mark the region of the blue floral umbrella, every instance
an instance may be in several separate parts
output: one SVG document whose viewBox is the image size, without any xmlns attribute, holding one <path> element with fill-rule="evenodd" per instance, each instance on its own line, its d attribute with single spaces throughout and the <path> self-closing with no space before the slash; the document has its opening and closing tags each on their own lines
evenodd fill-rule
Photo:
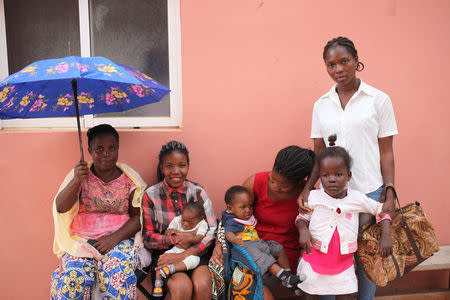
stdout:
<svg viewBox="0 0 450 300">
<path fill-rule="evenodd" d="M 79 115 L 94 114 L 123 111 L 159 101 L 167 94 L 170 90 L 145 74 L 124 65 L 119 64 L 103 57 L 82 57 L 70 56 L 70 57 L 38 61 L 11 75 L 0 81 L 0 119 L 25 118 L 41 118 L 54 117 L 77 116 L 78 133 L 80 142 L 81 159 L 83 160 Z"/>
</svg>

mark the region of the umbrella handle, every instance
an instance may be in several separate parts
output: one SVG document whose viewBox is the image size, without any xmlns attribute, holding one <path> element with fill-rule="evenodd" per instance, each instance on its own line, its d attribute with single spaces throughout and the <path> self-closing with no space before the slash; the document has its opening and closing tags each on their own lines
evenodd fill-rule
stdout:
<svg viewBox="0 0 450 300">
<path fill-rule="evenodd" d="M 82 143 L 81 133 L 80 118 L 78 102 L 77 96 L 77 81 L 74 77 L 71 82 L 74 95 L 76 116 L 77 120 L 78 134 L 79 141 L 80 151 L 81 156 L 80 161 L 84 161 L 84 155 Z"/>
</svg>

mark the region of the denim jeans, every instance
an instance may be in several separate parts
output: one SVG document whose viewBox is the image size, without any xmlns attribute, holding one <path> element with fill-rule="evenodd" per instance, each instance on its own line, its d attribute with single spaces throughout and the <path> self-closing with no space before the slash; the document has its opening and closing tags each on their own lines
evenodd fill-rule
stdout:
<svg viewBox="0 0 450 300">
<path fill-rule="evenodd" d="M 376 289 L 376 285 L 368 279 L 362 268 L 359 263 L 356 253 L 355 255 L 358 279 L 358 293 L 357 300 L 373 300 L 375 293 Z M 384 188 L 384 184 L 381 187 L 374 191 L 365 195 L 376 201 L 379 202 Z M 334 300 L 336 296 L 332 295 L 324 295 L 319 297 L 320 300 Z M 360 220 L 362 215 L 364 215 L 363 212 L 360 216 Z M 363 226 L 360 221 L 360 227 Z"/>
<path fill-rule="evenodd" d="M 358 295 L 357 300 L 373 300 L 375 295 L 376 285 L 368 279 L 359 262 L 357 255 L 355 255 L 357 267 L 358 283 Z M 375 191 L 367 194 L 366 195 L 370 198 L 378 202 L 380 201 L 381 196 L 384 189 L 384 185 L 383 185 Z M 361 227 L 363 224 L 360 222 L 359 226 Z M 360 215 L 360 221 L 361 219 L 361 214 Z"/>
</svg>

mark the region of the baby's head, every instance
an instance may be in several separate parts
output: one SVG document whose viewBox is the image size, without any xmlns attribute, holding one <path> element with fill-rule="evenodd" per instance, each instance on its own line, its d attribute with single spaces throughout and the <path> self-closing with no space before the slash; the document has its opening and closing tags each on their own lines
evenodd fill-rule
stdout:
<svg viewBox="0 0 450 300">
<path fill-rule="evenodd" d="M 253 198 L 249 192 L 245 187 L 236 185 L 231 187 L 226 191 L 225 196 L 225 202 L 227 206 L 227 211 L 235 215 L 238 219 L 247 220 L 253 215 Z"/>
<path fill-rule="evenodd" d="M 351 159 L 347 151 L 343 147 L 337 146 L 332 146 L 325 149 L 318 155 L 319 169 L 319 174 L 322 185 L 327 194 L 334 198 L 344 198 L 347 194 L 346 186 L 351 177 Z M 336 136 L 330 136 L 329 140 L 334 143 Z"/>
<path fill-rule="evenodd" d="M 189 230 L 194 228 L 199 222 L 205 218 L 205 214 L 204 207 L 201 203 L 197 202 L 190 202 L 185 205 L 181 216 L 181 224 L 184 230 Z"/>
</svg>

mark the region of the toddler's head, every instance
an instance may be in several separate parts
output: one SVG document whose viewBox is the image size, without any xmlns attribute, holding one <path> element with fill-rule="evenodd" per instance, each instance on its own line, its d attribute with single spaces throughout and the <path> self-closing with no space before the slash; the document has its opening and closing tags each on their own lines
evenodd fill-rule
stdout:
<svg viewBox="0 0 450 300">
<path fill-rule="evenodd" d="M 185 205 L 181 216 L 181 224 L 184 230 L 189 230 L 194 228 L 199 222 L 205 218 L 205 213 L 204 208 L 202 204 L 198 202 L 190 202 Z"/>
<path fill-rule="evenodd" d="M 343 147 L 337 146 L 332 146 L 325 149 L 318 155 L 319 169 L 319 174 L 322 185 L 327 194 L 334 198 L 344 198 L 347 194 L 346 186 L 351 177 L 351 173 L 350 169 L 351 165 L 351 159 L 347 151 Z M 336 140 L 336 135 L 329 137 L 330 144 Z"/>
<path fill-rule="evenodd" d="M 245 187 L 236 185 L 231 187 L 226 191 L 225 196 L 225 202 L 227 206 L 227 210 L 238 218 L 238 219 L 247 220 L 253 215 L 253 199 L 250 193 Z"/>
</svg>

